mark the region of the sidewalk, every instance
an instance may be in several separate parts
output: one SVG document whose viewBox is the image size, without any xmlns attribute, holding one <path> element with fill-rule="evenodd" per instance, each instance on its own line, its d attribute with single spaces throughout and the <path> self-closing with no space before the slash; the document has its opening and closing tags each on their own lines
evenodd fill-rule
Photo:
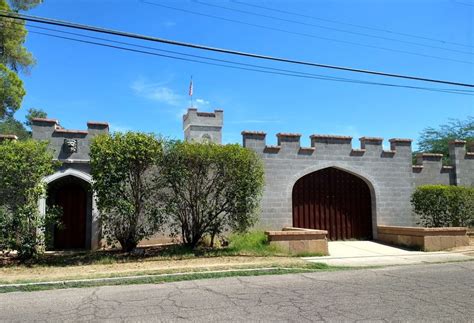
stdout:
<svg viewBox="0 0 474 323">
<path fill-rule="evenodd" d="M 474 260 L 474 245 L 469 248 L 465 248 L 461 251 L 426 252 L 418 251 L 412 251 L 394 247 L 371 241 L 330 241 L 328 245 L 330 256 L 318 257 L 305 257 L 302 259 L 312 262 L 316 262 L 323 263 L 334 266 L 364 266 L 399 265 L 446 262 L 459 261 Z"/>
</svg>

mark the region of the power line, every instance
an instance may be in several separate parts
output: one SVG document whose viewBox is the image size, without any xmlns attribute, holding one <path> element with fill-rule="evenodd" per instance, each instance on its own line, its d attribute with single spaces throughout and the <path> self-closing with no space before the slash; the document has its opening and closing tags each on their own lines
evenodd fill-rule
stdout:
<svg viewBox="0 0 474 323">
<path fill-rule="evenodd" d="M 268 30 L 305 37 L 352 45 L 355 46 L 364 47 L 399 53 L 442 60 L 472 65 L 474 62 L 469 61 L 438 56 L 391 48 L 343 40 L 320 36 L 303 32 L 291 31 L 285 29 L 247 22 L 200 12 L 193 11 L 188 9 L 178 8 L 154 2 L 146 1 L 143 0 L 142 3 L 173 10 L 183 12 L 194 15 L 206 17 L 219 20 L 253 27 Z"/>
<path fill-rule="evenodd" d="M 87 41 L 75 38 L 67 37 L 40 32 L 32 31 L 28 32 L 36 34 L 83 43 L 105 47 L 122 50 L 174 59 L 228 68 L 271 74 L 311 79 L 323 80 L 359 84 L 412 89 L 465 95 L 474 96 L 474 91 L 450 89 L 430 88 L 395 84 L 376 82 L 371 82 L 359 80 L 340 78 L 289 70 L 273 68 L 259 65 L 249 64 L 218 59 L 159 49 L 147 46 L 111 40 L 103 38 L 62 31 L 37 26 L 27 25 L 30 27 L 44 29 L 62 33 L 70 34 L 88 38 L 96 39 L 114 43 L 124 44 L 141 48 L 146 48 L 158 51 L 166 52 L 208 60 L 228 63 L 237 65 L 253 67 L 254 68 L 244 68 L 222 64 L 205 62 L 193 59 L 187 59 L 170 55 L 163 55 L 155 53 L 118 46 L 109 45 L 103 43 Z"/>
<path fill-rule="evenodd" d="M 280 57 L 271 56 L 239 51 L 229 49 L 213 47 L 190 43 L 183 42 L 161 38 L 148 36 L 134 33 L 125 32 L 69 22 L 27 15 L 9 13 L 4 10 L 0 10 L 0 17 L 10 18 L 25 21 L 35 22 L 95 32 L 125 37 L 155 42 L 184 47 L 203 50 L 252 58 L 286 63 L 307 66 L 337 70 L 395 78 L 450 85 L 472 88 L 474 88 L 473 84 L 435 79 L 391 73 L 340 66 L 331 65 L 298 60 Z"/>
<path fill-rule="evenodd" d="M 459 53 L 463 54 L 474 55 L 474 52 L 470 51 L 457 50 L 448 48 L 423 44 L 416 42 L 381 36 L 343 29 L 331 27 L 289 19 L 263 14 L 258 13 L 250 11 L 233 8 L 221 5 L 214 4 L 197 0 L 191 0 L 194 2 L 206 6 L 223 9 L 225 10 L 242 13 L 248 15 L 267 18 L 269 19 L 307 26 L 319 28 L 344 33 L 361 36 L 385 40 L 403 43 L 406 44 L 419 46 L 436 49 Z"/>
<path fill-rule="evenodd" d="M 448 41 L 424 36 L 407 33 L 404 33 L 391 30 L 364 25 L 343 22 L 335 20 L 312 16 L 295 12 L 258 5 L 253 3 L 249 3 L 236 0 L 231 0 L 231 2 L 237 3 L 243 5 L 262 9 L 286 14 L 315 20 L 328 22 L 343 25 L 355 27 L 363 29 L 370 30 L 392 34 L 419 39 L 442 43 L 471 48 L 474 48 L 474 46 L 461 43 Z"/>
</svg>

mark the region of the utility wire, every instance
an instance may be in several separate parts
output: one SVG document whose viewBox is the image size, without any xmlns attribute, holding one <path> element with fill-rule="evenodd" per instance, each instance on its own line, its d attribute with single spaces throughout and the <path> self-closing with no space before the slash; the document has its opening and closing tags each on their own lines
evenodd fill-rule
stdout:
<svg viewBox="0 0 474 323">
<path fill-rule="evenodd" d="M 235 0 L 230 0 L 232 2 L 247 6 L 290 15 L 300 17 L 337 24 L 355 27 L 363 29 L 381 32 L 408 37 L 436 42 L 444 44 L 448 44 L 470 48 L 474 48 L 474 45 L 470 45 L 461 43 L 448 41 L 424 36 L 407 33 L 404 33 L 391 30 L 364 25 L 349 23 L 318 17 L 285 10 L 268 7 L 261 5 Z"/>
<path fill-rule="evenodd" d="M 303 78 L 341 82 L 368 85 L 372 85 L 412 89 L 455 94 L 474 96 L 474 91 L 450 89 L 432 88 L 420 87 L 404 85 L 366 81 L 334 77 L 296 71 L 274 68 L 258 65 L 235 62 L 231 61 L 212 58 L 165 50 L 129 43 L 117 41 L 75 33 L 57 30 L 36 26 L 28 25 L 28 27 L 38 28 L 68 34 L 115 43 L 124 44 L 141 48 L 151 49 L 155 51 L 159 51 L 198 58 L 208 60 L 244 66 L 254 68 L 245 68 L 223 64 L 211 63 L 193 59 L 189 59 L 168 55 L 163 55 L 147 51 L 139 50 L 118 46 L 109 45 L 104 43 L 87 41 L 75 38 L 67 37 L 41 32 L 31 31 L 28 32 L 32 33 L 62 39 L 99 46 L 145 54 L 191 62 L 223 67 L 262 73 L 279 75 Z"/>
<path fill-rule="evenodd" d="M 184 47 L 240 56 L 252 58 L 286 63 L 307 66 L 352 72 L 395 78 L 451 85 L 463 87 L 474 88 L 474 84 L 450 81 L 398 74 L 340 66 L 331 65 L 285 58 L 238 51 L 229 49 L 213 47 L 155 37 L 132 33 L 80 24 L 28 15 L 18 14 L 13 14 L 4 10 L 0 10 L 0 17 L 10 18 L 18 20 L 34 22 L 65 27 L 107 34 L 149 41 Z"/>
<path fill-rule="evenodd" d="M 192 1 L 201 5 L 222 9 L 234 12 L 242 13 L 248 15 L 267 18 L 269 19 L 297 24 L 307 26 L 319 28 L 344 33 L 361 36 L 385 40 L 403 43 L 406 44 L 425 47 L 458 53 L 472 55 L 474 55 L 474 52 L 470 51 L 456 50 L 443 47 L 429 45 L 411 41 L 402 40 L 394 38 L 381 36 L 343 29 L 331 27 L 289 19 L 282 18 L 270 15 L 262 14 L 250 11 L 238 9 L 216 4 L 206 2 L 198 0 L 192 0 Z"/>
<path fill-rule="evenodd" d="M 275 27 L 253 23 L 246 22 L 239 20 L 228 18 L 181 8 L 174 7 L 158 3 L 143 0 L 142 3 L 159 7 L 182 12 L 194 15 L 206 17 L 219 20 L 253 27 L 268 30 L 305 37 L 352 45 L 355 46 L 364 47 L 399 53 L 442 60 L 472 65 L 474 62 L 469 61 L 444 57 L 438 56 L 391 48 L 367 44 L 320 36 L 303 32 L 292 31 Z"/>
</svg>

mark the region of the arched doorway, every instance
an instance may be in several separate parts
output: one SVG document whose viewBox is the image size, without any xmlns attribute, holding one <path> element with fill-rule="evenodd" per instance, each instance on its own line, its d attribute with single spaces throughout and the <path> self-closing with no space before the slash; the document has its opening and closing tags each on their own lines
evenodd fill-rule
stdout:
<svg viewBox="0 0 474 323">
<path fill-rule="evenodd" d="M 66 176 L 53 181 L 48 186 L 48 206 L 58 206 L 60 209 L 60 225 L 55 225 L 51 228 L 53 240 L 52 247 L 57 250 L 72 249 L 83 249 L 91 247 L 87 242 L 90 238 L 90 225 L 89 225 L 91 213 L 91 195 L 88 183 L 74 176 Z"/>
<path fill-rule="evenodd" d="M 293 220 L 293 226 L 297 227 L 327 230 L 329 239 L 333 240 L 356 239 L 372 239 L 372 208 L 370 188 L 364 180 L 348 172 L 335 168 L 330 167 L 305 175 L 296 182 L 292 190 Z"/>
</svg>

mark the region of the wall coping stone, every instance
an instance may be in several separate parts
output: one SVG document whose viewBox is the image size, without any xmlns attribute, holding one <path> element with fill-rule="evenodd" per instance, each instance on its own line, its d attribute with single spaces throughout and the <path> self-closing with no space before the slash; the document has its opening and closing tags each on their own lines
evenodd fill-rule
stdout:
<svg viewBox="0 0 474 323">
<path fill-rule="evenodd" d="M 34 123 L 35 122 L 52 123 L 59 124 L 59 121 L 57 119 L 41 118 L 33 118 L 31 119 Z"/>
<path fill-rule="evenodd" d="M 452 144 L 456 146 L 462 146 L 466 144 L 466 141 L 465 140 L 461 140 L 455 139 L 457 140 L 450 141 L 449 144 Z"/>
<path fill-rule="evenodd" d="M 466 235 L 467 231 L 467 227 L 446 227 L 436 228 L 414 227 L 388 226 L 383 225 L 379 225 L 377 228 L 379 234 L 392 234 L 396 235 L 417 236 L 422 236 L 420 237 L 429 236 L 461 236 Z"/>
<path fill-rule="evenodd" d="M 297 138 L 301 137 L 301 134 L 297 133 L 277 133 L 276 136 L 279 137 L 297 137 Z"/>
<path fill-rule="evenodd" d="M 11 134 L 0 134 L 0 140 L 6 140 L 10 139 L 11 140 L 16 140 L 19 138 L 15 135 Z"/>
<path fill-rule="evenodd" d="M 360 137 L 359 139 L 360 141 L 373 142 L 382 142 L 383 140 L 383 138 L 379 137 L 367 137 L 363 136 L 365 137 Z"/>
<path fill-rule="evenodd" d="M 393 138 L 388 140 L 390 141 L 388 142 L 393 143 L 398 143 L 396 142 L 403 143 L 410 143 L 414 140 L 410 139 L 404 138 Z"/>
<path fill-rule="evenodd" d="M 98 126 L 102 126 L 109 127 L 109 123 L 107 122 L 90 121 L 89 121 L 87 123 L 88 127 L 89 125 Z"/>
<path fill-rule="evenodd" d="M 245 130 L 241 132 L 241 135 L 253 135 L 266 136 L 266 133 L 262 131 L 253 131 Z"/>
</svg>

